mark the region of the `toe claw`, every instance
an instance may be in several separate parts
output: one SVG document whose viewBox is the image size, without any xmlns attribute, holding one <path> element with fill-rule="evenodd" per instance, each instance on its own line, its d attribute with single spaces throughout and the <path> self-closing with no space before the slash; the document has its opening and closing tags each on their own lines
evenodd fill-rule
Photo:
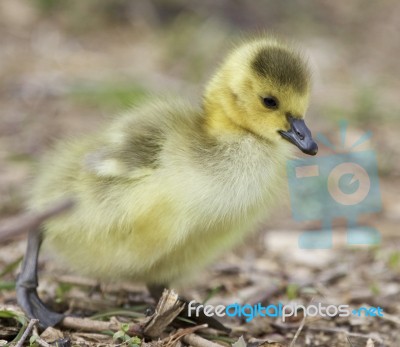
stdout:
<svg viewBox="0 0 400 347">
<path fill-rule="evenodd" d="M 40 299 L 37 294 L 36 289 L 32 288 L 28 288 L 18 285 L 17 288 L 17 298 L 18 302 L 21 307 L 30 318 L 34 318 L 39 320 L 40 327 L 45 328 L 51 326 L 55 326 L 63 320 L 64 316 L 65 315 L 49 310 Z"/>
</svg>

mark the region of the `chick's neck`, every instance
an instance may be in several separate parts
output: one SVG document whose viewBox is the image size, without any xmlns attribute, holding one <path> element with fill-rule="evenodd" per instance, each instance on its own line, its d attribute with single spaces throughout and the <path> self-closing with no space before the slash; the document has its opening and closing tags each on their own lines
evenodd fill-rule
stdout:
<svg viewBox="0 0 400 347">
<path fill-rule="evenodd" d="M 220 95 L 220 97 L 210 97 L 210 93 L 206 93 L 204 97 L 203 106 L 206 132 L 213 137 L 222 138 L 229 138 L 233 139 L 248 134 L 249 130 L 238 124 L 232 119 L 237 117 L 232 117 L 234 113 L 240 112 L 240 110 L 235 109 L 230 105 L 234 104 L 234 95 L 226 91 L 220 91 L 214 95 Z"/>
</svg>

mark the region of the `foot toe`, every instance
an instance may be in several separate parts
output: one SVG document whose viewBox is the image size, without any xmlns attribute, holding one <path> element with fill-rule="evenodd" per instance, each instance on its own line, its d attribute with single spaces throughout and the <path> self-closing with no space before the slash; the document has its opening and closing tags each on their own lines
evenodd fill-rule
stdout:
<svg viewBox="0 0 400 347">
<path fill-rule="evenodd" d="M 56 325 L 61 322 L 65 315 L 52 311 L 45 306 L 38 296 L 36 289 L 19 286 L 17 288 L 17 301 L 21 307 L 30 318 L 34 318 L 39 320 L 39 325 L 43 328 Z"/>
</svg>

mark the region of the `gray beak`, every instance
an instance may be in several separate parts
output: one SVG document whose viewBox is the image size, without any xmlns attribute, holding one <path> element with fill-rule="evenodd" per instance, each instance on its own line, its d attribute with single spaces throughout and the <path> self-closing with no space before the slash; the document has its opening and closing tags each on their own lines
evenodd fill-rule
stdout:
<svg viewBox="0 0 400 347">
<path fill-rule="evenodd" d="M 313 139 L 310 131 L 306 125 L 303 119 L 300 119 L 289 116 L 288 118 L 291 128 L 287 131 L 280 130 L 278 131 L 282 137 L 290 142 L 299 148 L 303 152 L 310 155 L 316 155 L 318 151 L 318 145 Z"/>
</svg>

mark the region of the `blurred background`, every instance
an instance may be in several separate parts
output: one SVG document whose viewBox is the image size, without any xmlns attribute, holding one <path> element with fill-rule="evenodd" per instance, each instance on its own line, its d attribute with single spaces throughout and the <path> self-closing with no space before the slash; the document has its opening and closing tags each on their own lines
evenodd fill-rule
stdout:
<svg viewBox="0 0 400 347">
<path fill-rule="evenodd" d="M 377 152 L 382 198 L 382 211 L 362 218 L 364 222 L 377 228 L 382 234 L 382 246 L 371 249 L 347 248 L 343 229 L 346 221 L 335 221 L 336 234 L 333 249 L 324 251 L 303 251 L 296 246 L 299 230 L 318 228 L 318 224 L 293 222 L 289 204 L 275 213 L 263 228 L 269 232 L 255 235 L 238 253 L 228 255 L 203 276 L 213 276 L 226 265 L 237 267 L 246 280 L 238 283 L 215 276 L 208 286 L 223 286 L 227 297 L 252 298 L 269 277 L 268 283 L 284 283 L 286 298 L 301 297 L 301 293 L 288 283 L 308 283 L 339 264 L 353 270 L 328 293 L 333 297 L 350 303 L 357 298 L 372 304 L 387 302 L 387 311 L 398 316 L 400 312 L 400 240 L 397 233 L 400 220 L 400 138 L 398 134 L 400 121 L 400 66 L 399 62 L 400 50 L 400 2 L 394 0 L 312 1 L 178 0 L 116 1 L 98 0 L 1 0 L 0 5 L 0 219 L 22 212 L 37 162 L 57 139 L 94 130 L 107 118 L 154 94 L 173 93 L 200 103 L 203 86 L 232 45 L 246 38 L 267 32 L 292 41 L 306 53 L 313 67 L 314 83 L 307 123 L 314 133 L 321 132 L 333 143 L 339 143 L 339 120 L 349 121 L 348 140 L 353 144 L 366 130 L 374 133 L 368 145 Z M 25 243 L 19 239 L 1 247 L 0 269 L 20 259 Z M 389 328 L 381 332 L 374 322 L 367 330 L 376 330 L 389 339 L 395 339 L 396 329 Z M 2 275 L 7 282 L 12 281 L 15 276 L 15 268 Z M 13 300 L 14 293 L 1 291 L 3 300 Z M 332 149 L 320 145 L 321 155 L 333 153 Z M 210 289 L 205 286 L 192 295 L 200 295 Z M 257 283 L 256 289 L 243 283 Z"/>
</svg>

